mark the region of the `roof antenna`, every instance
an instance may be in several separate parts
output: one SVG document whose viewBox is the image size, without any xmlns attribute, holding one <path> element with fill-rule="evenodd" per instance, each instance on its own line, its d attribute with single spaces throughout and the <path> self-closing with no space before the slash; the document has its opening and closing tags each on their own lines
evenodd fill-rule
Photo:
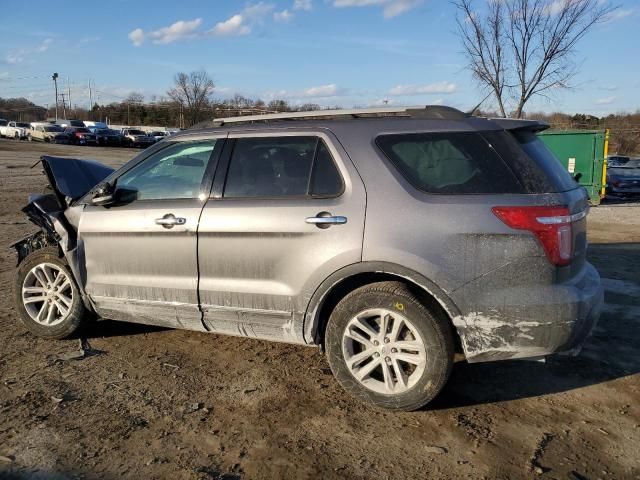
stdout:
<svg viewBox="0 0 640 480">
<path fill-rule="evenodd" d="M 472 109 L 468 112 L 467 113 L 468 116 L 473 116 L 474 114 L 485 101 L 491 96 L 493 92 L 489 92 L 481 101 L 480 103 L 479 103 Z"/>
</svg>

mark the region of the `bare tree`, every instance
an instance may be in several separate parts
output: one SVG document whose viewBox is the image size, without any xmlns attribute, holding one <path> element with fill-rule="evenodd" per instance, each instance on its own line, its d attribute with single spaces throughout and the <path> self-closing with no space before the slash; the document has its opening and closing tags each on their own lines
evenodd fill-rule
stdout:
<svg viewBox="0 0 640 480">
<path fill-rule="evenodd" d="M 190 126 L 201 120 L 204 113 L 208 108 L 215 86 L 213 81 L 205 71 L 197 71 L 187 74 L 181 72 L 175 75 L 174 80 L 175 84 L 167 93 L 169 97 L 180 105 L 182 109 L 185 121 L 185 126 Z"/>
<path fill-rule="evenodd" d="M 573 60 L 576 45 L 593 26 L 606 20 L 616 8 L 605 0 L 486 0 L 487 7 L 484 12 L 476 9 L 473 0 L 453 0 L 458 10 L 457 23 L 468 65 L 479 84 L 496 98 L 501 115 L 506 116 L 510 104 L 515 118 L 521 118 L 525 104 L 535 96 L 549 97 L 550 93 L 557 89 L 571 88 L 571 82 L 577 73 L 577 67 Z"/>
</svg>

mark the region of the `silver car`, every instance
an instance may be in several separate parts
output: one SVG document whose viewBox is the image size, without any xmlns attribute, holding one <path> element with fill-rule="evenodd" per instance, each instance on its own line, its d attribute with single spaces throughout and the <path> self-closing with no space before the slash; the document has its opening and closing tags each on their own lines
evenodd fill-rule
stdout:
<svg viewBox="0 0 640 480">
<path fill-rule="evenodd" d="M 59 339 L 76 333 L 90 316 L 321 347 L 340 385 L 359 399 L 388 409 L 410 410 L 422 407 L 436 396 L 448 380 L 456 351 L 470 362 L 542 357 L 558 352 L 576 353 L 598 319 L 604 298 L 598 272 L 586 261 L 588 197 L 535 135 L 548 126 L 536 121 L 476 118 L 445 106 L 419 109 L 379 109 L 286 114 L 228 119 L 176 134 L 150 148 L 116 171 L 93 162 L 43 156 L 42 165 L 55 194 L 33 197 L 24 212 L 42 230 L 15 244 L 18 255 L 15 301 L 24 325 L 37 335 Z"/>
</svg>

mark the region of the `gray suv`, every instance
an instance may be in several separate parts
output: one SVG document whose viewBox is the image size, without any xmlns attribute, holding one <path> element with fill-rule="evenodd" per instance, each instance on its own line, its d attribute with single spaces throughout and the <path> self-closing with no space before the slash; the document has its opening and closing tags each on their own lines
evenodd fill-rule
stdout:
<svg viewBox="0 0 640 480">
<path fill-rule="evenodd" d="M 341 386 L 358 398 L 384 408 L 410 410 L 422 407 L 436 396 L 448 379 L 456 352 L 464 354 L 468 362 L 541 357 L 558 352 L 576 353 L 597 320 L 604 300 L 598 272 L 586 261 L 588 196 L 535 135 L 548 125 L 535 121 L 477 118 L 444 106 L 418 109 L 379 109 L 301 113 L 226 119 L 185 131 L 153 146 L 116 171 L 94 162 L 44 156 L 41 161 L 54 193 L 33 197 L 23 211 L 42 230 L 15 244 L 19 259 L 15 283 L 15 301 L 23 323 L 35 334 L 56 339 L 73 335 L 91 316 L 201 331 L 320 346 Z"/>
</svg>

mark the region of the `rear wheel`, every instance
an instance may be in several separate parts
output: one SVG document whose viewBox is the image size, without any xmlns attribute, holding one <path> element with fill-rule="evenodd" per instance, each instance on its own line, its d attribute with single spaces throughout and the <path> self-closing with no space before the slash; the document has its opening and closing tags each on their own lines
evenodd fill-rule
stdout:
<svg viewBox="0 0 640 480">
<path fill-rule="evenodd" d="M 330 366 L 339 383 L 351 394 L 361 400 L 383 408 L 399 410 L 415 410 L 425 405 L 437 395 L 447 381 L 452 367 L 454 350 L 452 332 L 447 319 L 439 312 L 424 305 L 404 284 L 397 282 L 381 282 L 362 287 L 352 292 L 339 302 L 331 315 L 327 329 L 325 345 Z"/>
<path fill-rule="evenodd" d="M 33 333 L 38 336 L 57 339 L 69 337 L 78 331 L 83 325 L 87 313 L 83 304 L 80 293 L 66 261 L 60 257 L 57 247 L 48 247 L 32 252 L 18 266 L 15 279 L 15 298 L 16 308 L 24 325 Z"/>
</svg>

